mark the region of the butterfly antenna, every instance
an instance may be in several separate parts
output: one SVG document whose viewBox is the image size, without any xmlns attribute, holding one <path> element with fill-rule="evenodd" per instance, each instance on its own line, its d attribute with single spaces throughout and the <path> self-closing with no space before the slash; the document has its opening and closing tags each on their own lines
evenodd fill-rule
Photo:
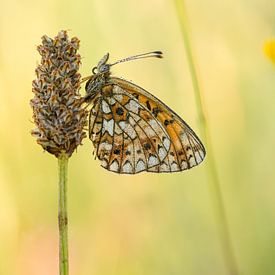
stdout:
<svg viewBox="0 0 275 275">
<path fill-rule="evenodd" d="M 149 52 L 145 53 L 132 56 L 125 58 L 115 62 L 115 63 L 109 65 L 111 66 L 115 65 L 119 63 L 125 62 L 137 59 L 148 58 L 150 57 L 163 58 L 163 53 L 160 51 L 152 51 L 154 52 Z"/>
</svg>

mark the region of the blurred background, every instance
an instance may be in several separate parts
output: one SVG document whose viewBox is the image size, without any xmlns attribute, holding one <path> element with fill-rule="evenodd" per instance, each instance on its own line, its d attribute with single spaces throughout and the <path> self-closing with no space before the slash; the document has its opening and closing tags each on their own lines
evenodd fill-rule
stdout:
<svg viewBox="0 0 275 275">
<path fill-rule="evenodd" d="M 111 61 L 132 55 L 153 50 L 163 50 L 165 58 L 161 60 L 147 59 L 118 65 L 113 68 L 113 74 L 132 81 L 146 89 L 162 100 L 180 115 L 199 135 L 199 124 L 191 79 L 174 1 L 156 0 L 148 1 L 104 0 L 59 1 L 0 0 L 0 199 L 0 274 L 13 275 L 41 275 L 58 274 L 57 187 L 57 161 L 52 155 L 46 154 L 29 133 L 34 128 L 29 100 L 33 97 L 30 84 L 35 77 L 34 71 L 40 59 L 36 46 L 40 44 L 42 35 L 53 37 L 62 29 L 70 30 L 69 37 L 76 36 L 81 40 L 80 53 L 83 58 L 82 75 L 87 76 L 103 55 L 109 51 Z M 218 171 L 235 255 L 241 274 L 275 274 L 275 160 L 275 122 L 275 68 L 264 55 L 262 49 L 264 41 L 275 36 L 275 2 L 270 0 L 189 0 L 185 3 L 188 16 L 194 52 L 207 113 Z M 206 170 L 207 158 L 203 164 L 189 171 L 173 174 L 156 174 L 144 173 L 134 176 L 119 175 L 106 171 L 93 159 L 91 142 L 87 139 L 69 161 L 69 183 L 68 190 L 70 274 L 121 275 L 167 275 L 228 274 L 222 253 Z"/>
</svg>

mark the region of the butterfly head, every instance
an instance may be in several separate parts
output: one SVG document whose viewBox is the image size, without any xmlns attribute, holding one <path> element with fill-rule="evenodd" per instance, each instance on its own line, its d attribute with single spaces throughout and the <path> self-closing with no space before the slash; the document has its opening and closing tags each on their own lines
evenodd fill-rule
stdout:
<svg viewBox="0 0 275 275">
<path fill-rule="evenodd" d="M 92 69 L 92 71 L 93 75 L 85 79 L 89 80 L 86 83 L 85 87 L 86 93 L 85 98 L 84 98 L 86 102 L 90 102 L 102 89 L 106 83 L 107 83 L 111 73 L 110 72 L 110 67 L 119 63 L 120 63 L 137 59 L 152 57 L 162 58 L 162 52 L 160 51 L 153 51 L 155 52 L 150 52 L 142 54 L 132 56 L 119 60 L 116 62 L 111 64 L 107 63 L 109 58 L 109 53 L 105 54 L 100 60 L 97 66 Z"/>
<path fill-rule="evenodd" d="M 107 62 L 109 58 L 109 53 L 108 53 L 104 55 L 99 62 L 97 66 L 93 68 L 92 73 L 93 71 L 93 75 L 104 74 L 109 73 L 111 64 L 107 64 Z"/>
<path fill-rule="evenodd" d="M 109 52 L 102 57 L 97 66 L 92 69 L 93 76 L 88 77 L 88 81 L 86 83 L 85 88 L 86 92 L 85 99 L 86 102 L 90 102 L 102 89 L 110 75 L 110 64 L 106 64 L 109 58 Z"/>
</svg>

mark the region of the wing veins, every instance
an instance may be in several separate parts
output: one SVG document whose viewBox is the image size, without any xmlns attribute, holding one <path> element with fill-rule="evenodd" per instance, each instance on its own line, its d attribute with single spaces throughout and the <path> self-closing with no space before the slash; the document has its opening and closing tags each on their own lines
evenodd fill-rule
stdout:
<svg viewBox="0 0 275 275">
<path fill-rule="evenodd" d="M 185 126 L 185 131 L 190 134 L 193 138 L 200 146 L 204 154 L 202 157 L 200 153 L 199 153 L 203 161 L 206 153 L 204 146 L 196 134 L 180 116 L 176 113 L 168 106 L 163 102 L 155 96 L 141 87 L 135 84 L 123 79 L 121 79 L 117 77 L 112 77 L 112 80 L 114 84 L 118 86 L 126 92 L 127 92 L 127 95 L 131 95 L 132 99 L 136 100 L 136 99 L 132 94 L 128 92 L 127 85 L 132 92 L 136 90 L 138 90 L 140 94 L 154 101 L 164 108 L 165 111 L 165 109 L 173 114 L 175 120 L 182 129 L 181 124 Z M 178 162 L 180 164 L 178 154 L 172 141 L 171 139 L 171 143 L 172 143 L 176 153 Z M 173 128 L 181 144 L 182 145 L 183 145 L 177 133 L 174 128 Z M 147 110 L 148 110 L 145 105 L 141 105 Z M 180 170 L 182 170 L 181 165 L 180 166 Z M 189 166 L 189 162 L 187 161 L 187 162 Z"/>
<path fill-rule="evenodd" d="M 152 115 L 151 115 L 151 111 L 147 108 L 139 103 L 139 102 L 135 97 L 130 94 L 124 89 L 123 89 L 129 98 L 135 101 L 145 109 L 151 116 L 153 120 L 157 123 L 157 125 L 161 126 L 161 128 L 168 139 L 173 146 L 175 153 L 176 153 L 178 165 L 181 171 L 181 166 L 179 160 L 178 154 L 174 144 L 173 143 L 169 135 L 165 129 L 159 121 Z M 169 148 L 167 151 L 166 149 L 161 139 L 160 138 L 161 143 L 167 154 L 163 160 L 167 157 L 170 170 L 172 172 L 170 163 Z M 154 129 L 152 127 L 147 121 L 143 119 L 148 126 L 152 129 L 157 136 L 159 136 L 158 135 Z M 140 127 L 147 137 L 148 137 L 141 127 Z M 114 93 L 117 94 L 123 95 L 122 93 Z M 134 113 L 133 112 L 127 109 L 130 113 Z M 161 162 L 159 158 L 160 163 L 158 164 L 161 164 Z M 136 121 L 132 116 L 131 117 Z M 156 149 L 155 150 L 157 153 Z M 151 166 L 154 167 L 156 166 Z M 158 156 L 158 153 L 157 154 Z"/>
<path fill-rule="evenodd" d="M 138 140 L 141 146 L 143 153 L 146 164 L 147 170 L 148 168 L 148 162 L 146 158 L 146 155 L 140 140 L 138 137 Z M 153 144 L 147 135 L 143 130 L 141 126 L 137 123 L 137 125 L 143 132 L 150 141 L 150 143 L 153 145 L 151 146 L 155 146 Z M 126 109 L 119 101 L 114 98 L 115 101 L 122 107 Z M 118 123 L 117 124 L 119 128 L 120 128 L 123 133 L 124 133 L 124 132 L 121 127 L 120 127 Z M 134 130 L 137 136 L 138 136 L 138 135 L 134 127 L 133 128 Z M 125 134 L 132 140 L 128 134 L 126 132 Z M 131 116 L 134 121 L 137 122 L 132 116 Z M 153 165 L 152 167 L 154 167 Z M 156 153 L 156 150 L 155 151 Z"/>
<path fill-rule="evenodd" d="M 103 115 L 102 118 L 102 122 L 100 131 L 100 135 L 96 150 L 96 156 L 98 156 L 98 153 L 101 141 L 103 134 L 102 136 L 103 126 Z M 102 112 L 101 107 L 102 109 L 101 104 L 101 100 L 99 104 L 99 106 L 101 113 L 102 116 Z"/>
<path fill-rule="evenodd" d="M 92 124 L 92 128 L 90 127 L 91 123 L 92 110 L 90 110 L 89 117 L 89 137 L 91 140 L 91 132 L 93 132 L 96 120 L 97 120 L 99 113 L 99 108 L 98 108 L 94 121 L 93 126 Z"/>
<path fill-rule="evenodd" d="M 90 120 L 92 111 L 90 110 L 89 119 L 89 137 L 91 141 L 91 135 L 90 133 L 92 133 L 94 129 L 94 127 L 96 123 L 97 118 L 99 117 L 100 111 L 100 106 L 101 102 L 100 102 L 96 104 L 99 104 L 99 107 L 97 111 L 91 131 L 90 130 Z M 99 145 L 101 139 L 103 124 L 101 123 L 100 135 L 100 139 L 97 145 L 92 139 L 92 141 L 93 143 L 96 148 L 95 159 L 96 159 L 98 151 Z"/>
<path fill-rule="evenodd" d="M 112 147 L 111 149 L 109 158 L 108 163 L 108 168 L 110 168 L 110 163 L 112 155 L 112 154 L 114 147 L 114 140 L 115 126 L 115 122 L 113 113 L 111 108 L 108 102 L 105 100 L 106 104 L 108 104 L 109 107 L 111 111 L 112 118 L 114 121 L 113 126 L 113 130 L 112 143 Z"/>
<path fill-rule="evenodd" d="M 193 151 L 193 156 L 195 160 L 197 166 L 199 163 L 198 164 L 197 160 L 195 156 L 194 145 L 196 144 L 193 143 L 192 145 L 191 142 L 190 138 L 188 134 L 186 134 L 190 145 L 191 145 L 192 153 Z"/>
<path fill-rule="evenodd" d="M 122 142 L 121 149 L 122 153 L 121 151 L 120 163 L 119 168 L 119 172 L 121 172 L 123 160 L 124 145 L 124 134 L 122 131 Z M 120 129 L 121 129 L 119 125 L 117 124 Z"/>
<path fill-rule="evenodd" d="M 177 137 L 180 142 L 182 149 L 184 153 L 188 169 L 192 168 L 190 166 L 189 160 L 187 156 L 187 153 L 184 147 L 183 143 L 180 138 L 177 132 L 176 133 L 176 129 L 175 129 L 172 124 L 171 127 L 172 127 L 174 131 L 177 136 Z M 188 139 L 189 143 L 191 148 L 192 148 L 192 152 L 193 151 L 193 147 L 190 142 L 189 137 Z M 180 124 L 177 120 L 176 122 L 179 126 L 180 127 L 186 131 L 183 127 L 182 128 Z M 184 169 L 180 168 L 182 169 L 180 170 L 186 170 Z M 180 164 L 181 166 L 183 165 L 181 164 Z M 186 135 L 188 136 L 187 133 Z"/>
<path fill-rule="evenodd" d="M 123 159 L 124 143 L 124 134 L 128 136 L 128 137 L 131 141 L 134 149 L 134 144 L 133 139 L 131 139 L 131 137 L 125 132 L 123 130 L 120 126 L 118 122 L 117 125 L 120 129 L 122 132 L 123 139 L 122 148 L 121 160 L 121 164 L 122 166 Z M 126 173 L 129 174 L 134 174 L 135 172 L 133 173 Z M 135 163 L 134 161 L 134 165 L 133 169 L 135 167 Z M 135 157 L 134 160 L 135 162 Z"/>
<path fill-rule="evenodd" d="M 204 154 L 206 153 L 205 150 L 204 146 L 203 145 L 200 141 L 196 135 L 193 131 L 189 131 L 193 129 L 188 129 L 188 133 L 192 136 L 194 140 L 196 140 L 197 143 Z M 200 152 L 199 154 L 203 161 L 204 157 L 205 156 L 201 156 Z"/>
<path fill-rule="evenodd" d="M 158 155 L 158 153 L 153 143 L 146 133 L 134 118 L 130 113 L 134 113 L 124 107 L 119 101 L 114 98 L 115 101 L 122 107 L 126 109 L 129 113 L 131 117 L 137 124 L 137 125 L 145 135 L 146 137 L 150 142 L 154 149 L 156 155 L 159 161 L 159 164 L 154 165 L 149 168 L 152 168 L 156 166 L 161 164 L 161 161 Z M 139 138 L 138 139 L 140 144 L 144 155 L 144 158 L 146 162 L 146 170 L 149 169 L 148 162 L 146 158 L 146 155 L 142 145 Z M 157 134 L 151 126 L 143 119 L 145 122 L 145 123 L 149 125 L 149 126 L 154 132 L 157 136 Z M 135 128 L 131 125 L 133 128 L 138 138 L 138 136 L 139 136 Z M 118 94 L 124 95 L 125 94 L 119 93 L 115 93 Z M 120 127 L 119 124 L 118 126 Z M 123 131 L 121 128 L 120 129 Z M 163 147 L 165 148 L 164 145 Z M 168 151 L 167 154 L 168 156 Z"/>
</svg>

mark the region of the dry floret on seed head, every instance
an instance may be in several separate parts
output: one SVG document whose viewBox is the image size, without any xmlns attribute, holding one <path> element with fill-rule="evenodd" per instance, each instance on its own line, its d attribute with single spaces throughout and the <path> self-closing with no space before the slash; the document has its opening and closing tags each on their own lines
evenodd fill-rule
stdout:
<svg viewBox="0 0 275 275">
<path fill-rule="evenodd" d="M 57 157 L 64 151 L 69 157 L 86 136 L 84 129 L 87 122 L 87 112 L 82 106 L 83 101 L 79 92 L 81 75 L 78 71 L 81 63 L 81 56 L 76 52 L 79 48 L 79 39 L 75 37 L 69 39 L 68 35 L 66 31 L 60 31 L 57 36 L 53 39 L 45 35 L 42 38 L 42 44 L 36 48 L 41 56 L 41 61 L 35 70 L 36 78 L 32 83 L 32 90 L 34 93 L 34 97 L 30 102 L 33 112 L 33 117 L 36 128 L 30 133 L 36 138 L 37 142 L 47 151 Z"/>
</svg>

